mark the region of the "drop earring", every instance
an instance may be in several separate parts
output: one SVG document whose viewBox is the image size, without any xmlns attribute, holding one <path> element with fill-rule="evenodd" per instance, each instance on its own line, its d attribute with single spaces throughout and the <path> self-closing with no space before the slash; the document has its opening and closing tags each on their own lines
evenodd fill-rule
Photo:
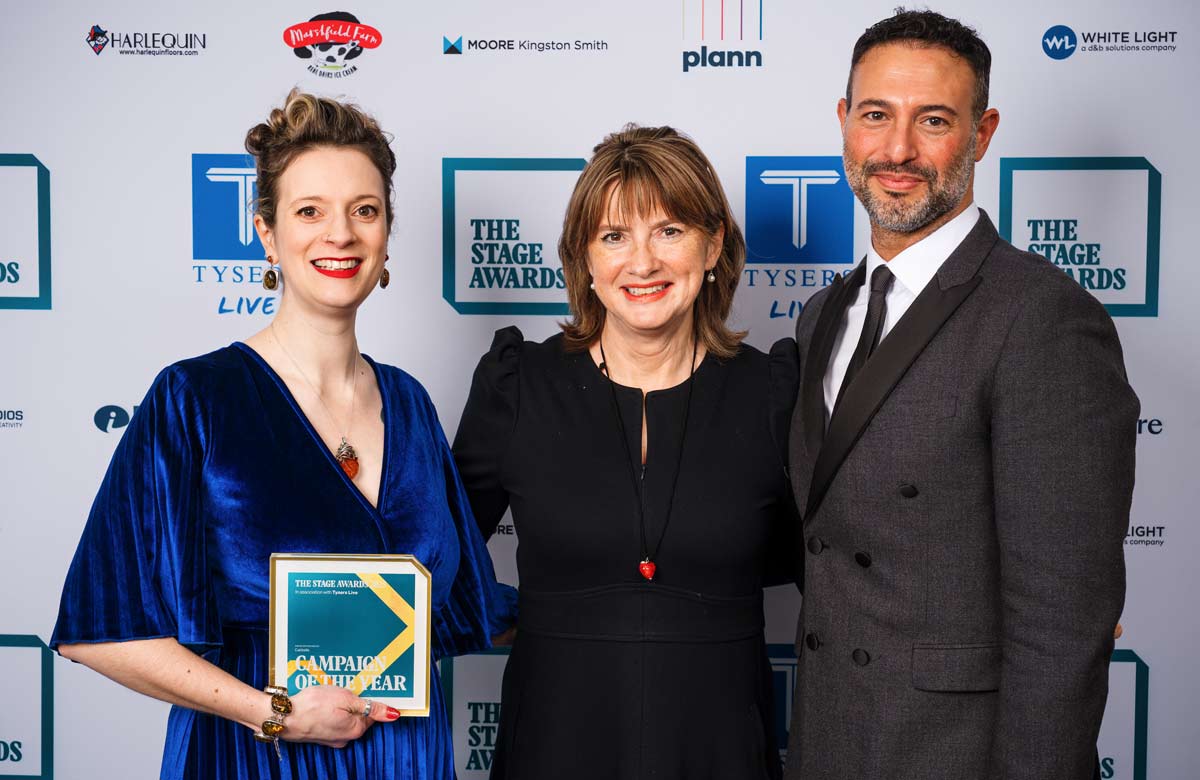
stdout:
<svg viewBox="0 0 1200 780">
<path fill-rule="evenodd" d="M 710 269 L 706 277 L 707 281 L 711 283 L 716 281 L 715 273 Z"/>
<path fill-rule="evenodd" d="M 383 269 L 383 270 L 379 280 L 379 285 L 380 289 L 386 289 L 390 282 L 390 273 L 387 268 Z"/>
<path fill-rule="evenodd" d="M 262 286 L 269 291 L 274 291 L 279 287 L 280 279 L 280 274 L 276 269 L 272 257 L 268 256 L 266 259 L 270 266 L 263 276 L 262 281 Z"/>
</svg>

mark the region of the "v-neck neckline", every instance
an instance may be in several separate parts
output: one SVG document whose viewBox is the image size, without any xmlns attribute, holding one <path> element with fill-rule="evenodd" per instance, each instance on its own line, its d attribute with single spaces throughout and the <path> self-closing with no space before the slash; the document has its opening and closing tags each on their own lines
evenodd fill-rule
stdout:
<svg viewBox="0 0 1200 780">
<path fill-rule="evenodd" d="M 275 384 L 314 443 L 323 454 L 326 461 L 341 479 L 344 484 L 376 520 L 380 517 L 390 457 L 388 399 L 378 365 L 368 354 L 360 353 L 370 366 L 374 374 L 381 399 L 382 413 L 382 423 L 384 427 L 382 461 L 376 502 L 373 506 L 359 488 L 353 483 L 302 409 L 284 380 L 257 351 L 244 342 L 237 341 L 233 344 L 248 355 L 267 375 Z"/>
</svg>

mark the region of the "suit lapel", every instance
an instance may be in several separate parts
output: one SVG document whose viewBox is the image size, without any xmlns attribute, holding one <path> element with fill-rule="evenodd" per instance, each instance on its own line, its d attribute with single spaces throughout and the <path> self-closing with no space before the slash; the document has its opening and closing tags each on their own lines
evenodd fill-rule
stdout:
<svg viewBox="0 0 1200 780">
<path fill-rule="evenodd" d="M 804 373 L 802 379 L 802 410 L 805 427 L 805 439 L 808 452 L 814 456 L 821 449 L 825 431 L 825 408 L 823 382 L 838 330 L 846 309 L 865 276 L 865 259 L 854 270 L 848 277 L 837 277 L 833 282 L 831 291 L 821 311 L 810 342 L 810 351 L 804 362 Z"/>
<path fill-rule="evenodd" d="M 971 232 L 945 262 L 882 342 L 845 392 L 831 421 L 815 465 L 808 495 L 805 518 L 810 517 L 818 508 L 838 469 L 878 410 L 923 350 L 983 279 L 977 274 L 983 261 L 1000 238 L 985 212 L 980 209 L 980 218 Z"/>
</svg>

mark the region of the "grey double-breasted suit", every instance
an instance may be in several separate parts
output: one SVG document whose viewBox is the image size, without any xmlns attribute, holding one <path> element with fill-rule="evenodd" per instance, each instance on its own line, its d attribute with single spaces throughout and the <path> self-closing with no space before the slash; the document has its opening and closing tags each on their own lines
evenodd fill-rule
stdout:
<svg viewBox="0 0 1200 780">
<path fill-rule="evenodd" d="M 797 324 L 803 382 L 791 431 L 790 456 L 796 500 L 804 515 L 798 553 L 804 557 L 804 598 L 797 629 L 798 669 L 787 765 L 788 780 L 1036 778 L 1040 780 L 1086 780 L 1094 769 L 1096 739 L 1107 696 L 1107 666 L 1125 591 L 1123 548 L 1131 499 L 1138 401 L 1127 382 L 1117 332 L 1100 303 L 1049 262 L 1003 242 L 985 213 L 882 342 L 850 386 L 825 431 L 822 383 L 840 320 L 864 273 L 863 266 L 812 298 Z"/>
</svg>

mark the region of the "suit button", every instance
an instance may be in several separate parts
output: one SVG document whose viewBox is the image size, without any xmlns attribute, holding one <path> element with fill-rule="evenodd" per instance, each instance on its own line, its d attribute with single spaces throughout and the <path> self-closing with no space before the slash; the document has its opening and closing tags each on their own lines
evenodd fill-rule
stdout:
<svg viewBox="0 0 1200 780">
<path fill-rule="evenodd" d="M 810 631 L 805 638 L 805 646 L 811 651 L 815 651 L 820 647 L 821 643 L 817 635 Z"/>
<path fill-rule="evenodd" d="M 906 498 L 914 498 L 919 495 L 919 491 L 914 485 L 908 484 L 904 484 L 898 489 L 901 495 Z"/>
<path fill-rule="evenodd" d="M 866 666 L 870 660 L 869 654 L 863 649 L 859 648 L 854 650 L 852 653 L 852 659 L 855 664 L 859 666 Z"/>
<path fill-rule="evenodd" d="M 807 548 L 810 553 L 814 555 L 820 554 L 825 547 L 824 542 L 819 537 L 813 536 L 808 539 Z"/>
<path fill-rule="evenodd" d="M 871 557 L 866 552 L 855 552 L 854 558 L 857 564 L 864 568 L 869 568 L 872 563 Z"/>
</svg>

